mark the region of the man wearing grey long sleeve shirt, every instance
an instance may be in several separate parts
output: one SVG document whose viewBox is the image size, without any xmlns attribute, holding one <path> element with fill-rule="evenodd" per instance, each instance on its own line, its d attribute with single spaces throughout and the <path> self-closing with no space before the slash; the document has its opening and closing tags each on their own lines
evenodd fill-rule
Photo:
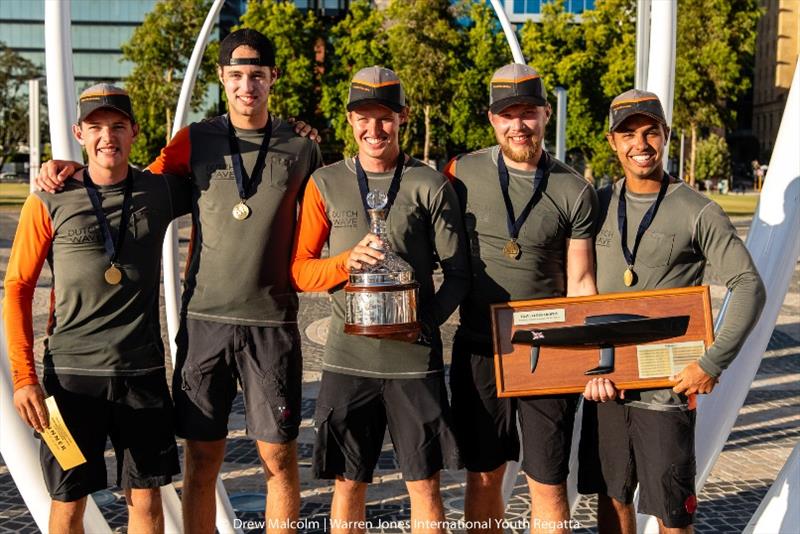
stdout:
<svg viewBox="0 0 800 534">
<path fill-rule="evenodd" d="M 616 97 L 610 107 L 608 140 L 623 167 L 626 178 L 599 191 L 600 215 L 595 245 L 598 293 L 661 289 L 701 285 L 707 264 L 732 293 L 724 320 L 706 354 L 677 374 L 675 388 L 625 392 L 620 396 L 610 380 L 598 377 L 587 384 L 585 394 L 586 402 L 581 441 L 579 485 L 580 493 L 598 493 L 598 526 L 601 532 L 636 532 L 632 498 L 638 481 L 640 488 L 639 512 L 657 516 L 662 532 L 691 532 L 695 508 L 694 395 L 711 392 L 723 370 L 732 362 L 759 317 L 765 301 L 765 288 L 748 252 L 724 211 L 715 203 L 663 171 L 663 157 L 669 133 L 658 96 L 633 89 Z"/>
</svg>

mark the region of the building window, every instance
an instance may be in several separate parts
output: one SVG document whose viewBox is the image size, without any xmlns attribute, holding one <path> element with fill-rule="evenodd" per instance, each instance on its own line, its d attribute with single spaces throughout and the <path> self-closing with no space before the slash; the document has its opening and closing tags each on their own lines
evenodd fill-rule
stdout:
<svg viewBox="0 0 800 534">
<path fill-rule="evenodd" d="M 549 0 L 513 0 L 513 13 L 523 15 L 540 14 L 543 6 Z M 564 7 L 566 12 L 576 14 L 580 14 L 587 10 L 594 9 L 596 0 L 565 0 Z"/>
</svg>

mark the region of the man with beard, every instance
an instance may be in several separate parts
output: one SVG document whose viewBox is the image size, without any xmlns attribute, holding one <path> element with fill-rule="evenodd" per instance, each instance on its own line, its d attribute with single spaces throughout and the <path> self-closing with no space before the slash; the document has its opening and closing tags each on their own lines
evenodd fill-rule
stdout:
<svg viewBox="0 0 800 534">
<path fill-rule="evenodd" d="M 618 393 L 610 379 L 596 378 L 589 382 L 584 393 L 585 403 L 580 449 L 579 492 L 598 494 L 598 527 L 601 532 L 636 533 L 636 519 L 632 498 L 638 482 L 640 489 L 639 512 L 657 517 L 661 532 L 690 533 L 696 507 L 694 438 L 695 428 L 694 394 L 711 393 L 722 371 L 731 363 L 759 318 L 765 299 L 765 289 L 751 258 L 726 214 L 717 204 L 662 170 L 669 133 L 661 102 L 655 94 L 632 89 L 616 97 L 610 105 L 608 141 L 621 163 L 626 178 L 599 191 L 600 211 L 595 248 L 597 259 L 597 282 L 599 293 L 637 291 L 701 285 L 707 262 L 731 292 L 725 317 L 713 343 L 701 358 L 677 373 L 673 389 L 629 391 L 617 402 Z"/>
<path fill-rule="evenodd" d="M 448 406 L 439 326 L 451 315 L 467 291 L 469 277 L 462 221 L 456 194 L 447 179 L 423 163 L 404 154 L 399 144 L 400 127 L 409 117 L 403 89 L 394 71 L 375 66 L 360 70 L 351 81 L 347 118 L 358 146 L 358 155 L 315 171 L 305 191 L 298 226 L 292 269 L 293 282 L 303 291 L 332 291 L 332 316 L 323 362 L 323 373 L 315 412 L 316 437 L 313 465 L 315 477 L 335 480 L 330 522 L 335 532 L 363 532 L 366 491 L 381 451 L 385 432 L 388 427 L 411 502 L 411 520 L 413 532 L 444 532 L 444 513 L 439 488 L 439 470 L 460 467 Z M 366 209 L 368 190 L 387 194 L 386 234 L 394 251 L 413 268 L 419 286 L 418 315 L 423 333 L 415 343 L 345 334 L 345 298 L 343 287 L 350 271 L 384 258 L 378 238 L 371 233 Z M 443 284 L 435 290 L 432 276 L 438 260 L 443 273 Z M 320 258 L 325 244 L 329 245 L 329 258 Z"/>
<path fill-rule="evenodd" d="M 226 93 L 229 113 L 187 126 L 178 132 L 148 169 L 192 178 L 193 229 L 182 301 L 182 324 L 177 336 L 178 354 L 173 379 L 177 435 L 186 439 L 185 474 L 182 497 L 184 526 L 187 533 L 214 532 L 215 484 L 224 456 L 229 414 L 240 383 L 244 398 L 247 436 L 254 440 L 267 478 L 266 520 L 279 527 L 272 530 L 290 532 L 299 516 L 299 480 L 296 443 L 301 417 L 302 362 L 297 317 L 298 299 L 289 279 L 289 262 L 299 194 L 311 173 L 322 164 L 320 149 L 312 140 L 298 137 L 288 123 L 268 111 L 270 89 L 278 78 L 274 45 L 267 37 L 250 28 L 234 31 L 221 41 L 217 73 Z M 61 162 L 51 162 L 48 174 L 52 175 Z M 74 172 L 74 167 L 61 172 L 62 178 Z"/>
<path fill-rule="evenodd" d="M 578 395 L 510 399 L 497 397 L 491 338 L 490 304 L 515 300 L 595 294 L 592 241 L 597 202 L 593 187 L 568 166 L 552 157 L 542 147 L 545 128 L 551 114 L 542 80 L 533 68 L 517 63 L 500 68 L 491 79 L 489 117 L 499 145 L 457 157 L 447 165 L 446 172 L 453 179 L 464 212 L 473 274 L 472 288 L 460 308 L 460 322 L 454 342 L 451 375 L 452 403 L 459 446 L 468 471 L 465 504 L 466 520 L 480 522 L 491 521 L 493 530 L 504 514 L 501 490 L 506 461 L 518 459 L 520 445 L 516 423 L 517 412 L 521 423 L 524 467 L 532 499 L 532 531 L 568 531 L 569 517 L 566 488 L 572 429 Z"/>
</svg>

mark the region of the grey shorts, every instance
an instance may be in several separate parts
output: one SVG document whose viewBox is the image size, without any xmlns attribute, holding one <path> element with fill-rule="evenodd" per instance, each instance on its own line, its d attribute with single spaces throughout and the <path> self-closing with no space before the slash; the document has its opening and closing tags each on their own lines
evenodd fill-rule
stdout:
<svg viewBox="0 0 800 534">
<path fill-rule="evenodd" d="M 190 319 L 184 319 L 176 340 L 178 348 L 176 368 L 173 377 L 173 395 L 176 413 L 176 434 L 186 439 L 212 441 L 226 438 L 228 429 L 228 419 L 239 382 L 244 398 L 247 437 L 257 440 L 272 443 L 287 443 L 297 438 L 301 417 L 302 360 L 299 331 L 296 325 L 269 327 L 237 325 Z"/>
</svg>

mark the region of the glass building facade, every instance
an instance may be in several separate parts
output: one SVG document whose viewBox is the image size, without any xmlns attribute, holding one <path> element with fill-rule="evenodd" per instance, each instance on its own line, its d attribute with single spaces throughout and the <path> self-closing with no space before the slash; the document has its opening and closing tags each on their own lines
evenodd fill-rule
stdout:
<svg viewBox="0 0 800 534">
<path fill-rule="evenodd" d="M 73 62 L 76 85 L 81 88 L 96 82 L 105 81 L 117 82 L 125 78 L 132 68 L 131 64 L 122 60 L 121 45 L 130 39 L 136 27 L 141 24 L 157 0 L 130 0 L 113 2 L 98 0 L 71 0 Z M 45 62 L 44 15 L 44 2 L 25 0 L 1 0 L 0 5 L 0 40 L 33 62 L 43 67 Z"/>
<path fill-rule="evenodd" d="M 505 9 L 510 21 L 514 23 L 523 23 L 528 20 L 540 21 L 542 9 L 550 0 L 504 0 Z M 574 14 L 578 20 L 584 11 L 595 9 L 595 0 L 564 0 L 566 11 Z"/>
</svg>

